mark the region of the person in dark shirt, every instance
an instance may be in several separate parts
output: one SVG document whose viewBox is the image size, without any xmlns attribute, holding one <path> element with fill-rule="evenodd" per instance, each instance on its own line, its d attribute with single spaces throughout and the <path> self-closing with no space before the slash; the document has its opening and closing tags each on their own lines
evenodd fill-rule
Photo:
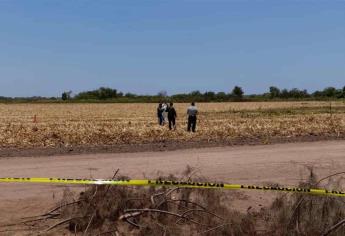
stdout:
<svg viewBox="0 0 345 236">
<path fill-rule="evenodd" d="M 174 127 L 174 130 L 176 130 L 176 120 L 177 114 L 172 102 L 171 102 L 169 107 L 168 110 L 168 114 L 169 128 L 171 131 Z"/>
</svg>

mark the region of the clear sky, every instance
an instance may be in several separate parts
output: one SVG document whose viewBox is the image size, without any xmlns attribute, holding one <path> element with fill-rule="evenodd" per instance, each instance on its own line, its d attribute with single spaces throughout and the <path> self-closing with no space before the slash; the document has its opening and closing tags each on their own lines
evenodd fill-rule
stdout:
<svg viewBox="0 0 345 236">
<path fill-rule="evenodd" d="M 84 0 L 0 0 L 0 96 L 59 96 L 63 90 L 71 90 L 75 92 L 106 86 L 142 94 L 155 94 L 161 90 L 165 90 L 170 94 L 195 90 L 230 91 L 234 85 L 242 86 L 247 94 L 265 92 L 271 84 L 283 88 L 304 88 L 311 91 L 329 86 L 341 87 L 345 86 L 345 1 L 319 0 L 263 0 L 259 1 L 223 0 L 122 0 L 94 0 L 90 1 Z"/>
</svg>

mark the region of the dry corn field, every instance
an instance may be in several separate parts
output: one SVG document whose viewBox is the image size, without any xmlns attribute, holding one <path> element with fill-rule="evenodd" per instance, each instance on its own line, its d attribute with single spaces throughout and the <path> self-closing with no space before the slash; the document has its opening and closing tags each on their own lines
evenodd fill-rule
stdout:
<svg viewBox="0 0 345 236">
<path fill-rule="evenodd" d="M 95 146 L 100 145 L 135 144 L 166 141 L 172 140 L 177 141 L 200 140 L 207 141 L 228 140 L 252 138 L 265 140 L 274 137 L 286 138 L 304 136 L 324 136 L 339 137 L 345 135 L 345 104 L 342 100 L 338 102 L 319 102 L 267 102 L 235 103 L 201 103 L 197 104 L 200 112 L 196 134 L 186 132 L 186 109 L 189 104 L 175 104 L 178 115 L 176 131 L 169 131 L 167 126 L 159 127 L 156 115 L 157 104 L 0 104 L 0 148 L 62 147 L 85 145 Z"/>
</svg>

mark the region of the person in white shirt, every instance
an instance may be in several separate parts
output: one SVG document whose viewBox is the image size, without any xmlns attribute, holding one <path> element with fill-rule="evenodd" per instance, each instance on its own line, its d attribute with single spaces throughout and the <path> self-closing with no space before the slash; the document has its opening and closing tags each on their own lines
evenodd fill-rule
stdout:
<svg viewBox="0 0 345 236">
<path fill-rule="evenodd" d="M 158 107 L 157 108 L 157 113 L 158 121 L 159 125 L 163 126 L 164 124 L 164 119 L 163 114 L 162 103 L 159 103 Z"/>
<path fill-rule="evenodd" d="M 196 107 L 194 102 L 192 102 L 190 108 L 189 106 L 187 110 L 188 120 L 188 126 L 187 128 L 188 132 L 195 132 L 196 130 L 197 117 L 198 111 L 197 107 Z"/>
<path fill-rule="evenodd" d="M 164 102 L 162 105 L 163 114 L 162 112 L 163 118 L 163 124 L 167 123 L 168 118 L 167 120 L 168 107 L 167 103 Z"/>
</svg>

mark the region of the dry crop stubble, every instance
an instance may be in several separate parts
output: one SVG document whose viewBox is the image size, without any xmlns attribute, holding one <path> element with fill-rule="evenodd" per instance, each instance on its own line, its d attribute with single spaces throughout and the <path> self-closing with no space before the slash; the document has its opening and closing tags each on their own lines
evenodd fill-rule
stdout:
<svg viewBox="0 0 345 236">
<path fill-rule="evenodd" d="M 197 133 L 191 134 L 186 132 L 186 109 L 189 104 L 175 104 L 178 113 L 177 130 L 170 133 L 166 126 L 162 127 L 158 126 L 156 115 L 156 104 L 149 104 L 145 103 L 139 104 L 0 104 L 0 148 L 65 147 L 77 145 L 101 145 L 134 144 L 167 141 L 209 140 L 216 141 L 244 138 L 296 137 L 303 136 L 340 136 L 345 134 L 345 104 L 341 102 L 332 102 L 332 115 L 329 111 L 330 102 L 252 102 L 248 103 L 197 103 L 200 111 L 198 122 Z"/>
</svg>

